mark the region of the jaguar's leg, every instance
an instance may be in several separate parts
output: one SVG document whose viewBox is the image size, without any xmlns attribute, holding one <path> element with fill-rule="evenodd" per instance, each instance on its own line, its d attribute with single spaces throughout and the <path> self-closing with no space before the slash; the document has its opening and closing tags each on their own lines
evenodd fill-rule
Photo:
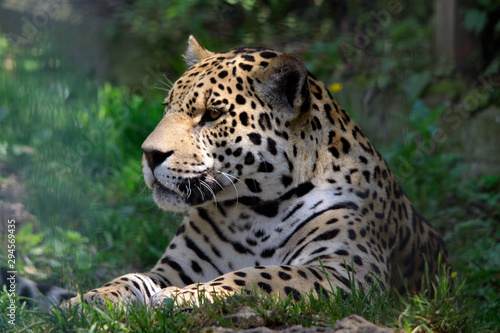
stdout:
<svg viewBox="0 0 500 333">
<path fill-rule="evenodd" d="M 254 293 L 257 289 L 269 294 L 276 294 L 283 298 L 289 295 L 296 300 L 309 293 L 313 292 L 318 296 L 329 296 L 331 291 L 336 292 L 340 291 L 347 294 L 351 291 L 351 282 L 355 283 L 357 288 L 369 289 L 376 279 L 382 281 L 387 288 L 389 282 L 386 278 L 388 273 L 383 271 L 372 272 L 363 267 L 356 267 L 347 269 L 344 263 L 326 262 L 322 265 L 318 264 L 302 266 L 281 266 L 249 267 L 225 274 L 209 282 L 189 285 L 183 288 L 171 287 L 163 289 L 152 297 L 151 302 L 153 306 L 159 306 L 166 298 L 172 298 L 180 302 L 193 303 L 197 304 L 201 298 L 212 302 L 214 295 L 223 296 L 235 294 L 242 292 L 247 293 Z"/>
</svg>

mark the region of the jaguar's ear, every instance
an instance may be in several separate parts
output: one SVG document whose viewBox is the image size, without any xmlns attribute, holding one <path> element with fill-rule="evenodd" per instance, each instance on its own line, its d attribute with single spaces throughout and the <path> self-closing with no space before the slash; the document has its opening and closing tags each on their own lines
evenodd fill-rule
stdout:
<svg viewBox="0 0 500 333">
<path fill-rule="evenodd" d="M 184 58 L 186 62 L 188 67 L 190 67 L 194 65 L 203 59 L 208 57 L 214 54 L 214 53 L 207 50 L 198 42 L 194 36 L 190 35 L 189 39 L 188 40 L 188 47 L 185 54 L 184 53 Z"/>
<path fill-rule="evenodd" d="M 272 105 L 280 106 L 293 109 L 298 113 L 307 112 L 310 108 L 311 101 L 310 96 L 310 89 L 307 77 L 307 69 L 301 60 L 293 55 L 282 54 L 269 60 L 269 65 L 258 74 L 259 83 L 258 88 L 259 93 L 266 101 Z"/>
</svg>

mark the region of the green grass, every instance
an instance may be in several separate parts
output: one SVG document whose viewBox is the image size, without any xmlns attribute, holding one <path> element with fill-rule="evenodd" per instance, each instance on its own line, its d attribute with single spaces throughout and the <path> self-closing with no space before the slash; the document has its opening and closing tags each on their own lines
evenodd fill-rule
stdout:
<svg viewBox="0 0 500 333">
<path fill-rule="evenodd" d="M 108 332 L 168 332 L 199 331 L 215 326 L 242 329 L 264 326 L 274 329 L 280 329 L 296 325 L 309 326 L 334 326 L 337 320 L 353 314 L 360 315 L 378 325 L 401 329 L 409 332 L 420 328 L 427 332 L 473 332 L 487 330 L 488 326 L 473 315 L 473 301 L 462 292 L 467 284 L 448 269 L 442 269 L 437 280 L 429 277 L 423 283 L 425 291 L 420 295 L 410 296 L 390 295 L 381 289 L 374 288 L 367 294 L 355 288 L 346 300 L 340 292 L 329 290 L 330 298 L 316 298 L 313 293 L 297 302 L 290 298 L 281 299 L 257 294 L 253 296 L 243 295 L 216 298 L 212 303 L 200 299 L 200 305 L 174 306 L 176 300 L 170 300 L 157 309 L 152 310 L 143 305 L 134 306 L 125 311 L 110 304 L 100 307 L 90 306 L 85 304 L 69 309 L 56 308 L 51 312 L 37 310 L 19 310 L 21 316 L 17 318 L 16 330 L 37 332 L 54 331 L 75 332 L 79 331 Z M 236 313 L 249 308 L 253 312 L 251 316 L 239 317 Z M 8 327 L 5 322 L 0 322 L 3 327 Z"/>
<path fill-rule="evenodd" d="M 44 48 L 39 46 L 26 50 L 13 50 L 0 37 L 0 64 L 10 60 L 11 66 L 0 67 L 0 185 L 13 173 L 20 179 L 22 202 L 37 219 L 20 225 L 16 232 L 18 270 L 27 277 L 84 291 L 106 282 L 122 273 L 147 269 L 154 264 L 173 235 L 180 217 L 160 212 L 144 189 L 140 167 L 140 144 L 161 117 L 162 91 L 152 91 L 147 100 L 128 94 L 127 89 L 106 84 L 98 85 L 62 62 L 53 62 Z M 138 306 L 125 315 L 121 310 L 110 307 L 101 309 L 86 306 L 80 311 L 74 309 L 49 312 L 24 308 L 18 303 L 15 328 L 6 322 L 9 296 L 0 293 L 0 331 L 11 329 L 31 332 L 81 331 L 110 332 L 158 331 L 162 332 L 195 331 L 212 326 L 246 328 L 257 324 L 257 319 L 240 322 L 229 315 L 248 305 L 262 318 L 262 323 L 271 328 L 287 327 L 293 324 L 331 326 L 339 319 L 356 313 L 376 323 L 409 331 L 465 332 L 494 331 L 500 327 L 500 282 L 500 228 L 500 179 L 499 175 L 467 176 L 461 154 L 450 154 L 451 143 L 447 143 L 426 156 L 410 173 L 399 174 L 401 183 L 420 211 L 439 229 L 448 244 L 453 271 L 442 270 L 437 281 L 426 281 L 426 292 L 413 296 L 388 295 L 374 291 L 367 295 L 355 290 L 346 302 L 334 291 L 331 299 L 307 298 L 300 302 L 248 296 L 236 297 L 197 307 L 180 309 L 169 306 L 154 311 Z M 411 95 L 403 106 L 409 112 L 405 137 L 382 149 L 393 171 L 407 170 L 407 163 L 419 148 L 415 139 L 431 139 L 443 108 L 426 106 L 423 87 L 417 96 Z M 381 84 L 371 74 L 361 83 L 356 77 L 348 84 L 354 88 L 363 84 Z M 5 262 L 6 237 L 0 237 L 0 261 Z M 333 46 L 319 45 L 317 52 L 332 53 Z M 385 59 L 399 67 L 398 59 Z M 383 83 L 388 90 L 396 82 Z M 427 82 L 427 75 L 415 76 Z M 317 70 L 323 70 L 318 62 Z"/>
</svg>

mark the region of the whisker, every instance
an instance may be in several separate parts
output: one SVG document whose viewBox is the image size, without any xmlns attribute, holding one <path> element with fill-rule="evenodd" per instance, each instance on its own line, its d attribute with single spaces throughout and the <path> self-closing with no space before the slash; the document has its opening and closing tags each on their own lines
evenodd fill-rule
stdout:
<svg viewBox="0 0 500 333">
<path fill-rule="evenodd" d="M 170 90 L 169 88 L 166 88 L 155 86 L 152 88 L 164 91 L 168 93 Z"/>
<path fill-rule="evenodd" d="M 205 182 L 201 180 L 200 179 L 200 184 L 202 185 L 210 191 L 214 199 L 216 207 L 217 207 L 217 202 L 215 194 L 208 184 Z"/>
<path fill-rule="evenodd" d="M 260 158 L 260 161 L 264 161 L 265 162 L 265 160 L 261 153 L 258 153 L 258 157 Z M 267 164 L 268 163 L 264 163 L 264 165 L 266 172 L 265 170 L 266 174 L 268 172 L 267 168 Z"/>
<path fill-rule="evenodd" d="M 203 192 L 200 188 L 201 187 L 199 187 L 195 185 L 196 189 L 197 188 L 201 195 L 202 199 L 202 201 L 205 201 L 204 193 Z"/>
<path fill-rule="evenodd" d="M 139 193 L 141 195 L 143 195 L 148 188 L 143 177 L 142 176 L 141 174 L 139 181 L 138 179 L 138 186 L 142 188 L 141 189 Z"/>
<path fill-rule="evenodd" d="M 215 178 L 208 174 L 207 175 L 208 179 L 209 178 L 214 182 L 222 189 L 224 189 L 224 188 Z"/>
<path fill-rule="evenodd" d="M 161 73 L 161 75 L 165 80 L 166 81 L 159 80 L 159 82 L 163 84 L 169 88 L 171 88 L 172 87 L 174 83 L 167 77 L 165 73 Z"/>
<path fill-rule="evenodd" d="M 235 179 L 236 181 L 244 186 L 250 191 L 249 187 L 237 177 L 227 173 L 223 172 L 220 172 L 227 177 L 231 177 Z"/>
<path fill-rule="evenodd" d="M 241 182 L 239 178 L 228 173 L 216 170 L 217 172 L 229 177 L 231 177 L 235 179 L 239 182 Z"/>
<path fill-rule="evenodd" d="M 154 202 L 152 203 L 145 208 L 149 210 L 156 208 L 157 209 L 159 208 Z"/>
<path fill-rule="evenodd" d="M 235 184 L 230 177 L 231 176 L 234 178 L 236 178 L 237 181 L 239 181 L 237 178 L 231 175 L 227 173 L 216 170 L 216 172 L 217 172 L 227 178 L 231 184 L 232 184 L 235 190 L 237 199 L 238 199 L 238 192 L 237 188 Z"/>
<path fill-rule="evenodd" d="M 192 192 L 191 187 L 190 179 L 188 177 L 187 181 L 188 179 L 187 194 L 186 199 L 188 199 Z"/>
<path fill-rule="evenodd" d="M 224 172 L 217 170 L 213 170 L 216 172 L 227 178 L 234 188 L 236 193 L 236 203 L 232 213 L 234 213 L 239 202 L 239 194 L 236 186 L 230 177 L 232 177 L 236 179 L 236 181 L 238 181 L 240 180 L 236 177 Z"/>
</svg>

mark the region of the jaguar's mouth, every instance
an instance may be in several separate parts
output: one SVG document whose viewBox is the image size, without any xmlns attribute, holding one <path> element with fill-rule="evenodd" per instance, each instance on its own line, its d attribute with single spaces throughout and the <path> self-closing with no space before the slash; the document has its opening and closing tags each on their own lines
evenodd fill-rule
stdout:
<svg viewBox="0 0 500 333">
<path fill-rule="evenodd" d="M 157 180 L 156 180 L 153 185 L 153 190 L 160 193 L 158 194 L 161 194 L 167 196 L 180 196 L 182 195 L 166 187 Z"/>
<path fill-rule="evenodd" d="M 220 184 L 212 177 L 201 176 L 196 178 L 183 178 L 169 188 L 163 184 L 158 180 L 155 181 L 153 185 L 153 193 L 155 200 L 161 207 L 170 206 L 173 204 L 185 204 L 189 206 L 196 206 L 208 201 L 214 200 L 216 195 L 222 188 Z"/>
</svg>

